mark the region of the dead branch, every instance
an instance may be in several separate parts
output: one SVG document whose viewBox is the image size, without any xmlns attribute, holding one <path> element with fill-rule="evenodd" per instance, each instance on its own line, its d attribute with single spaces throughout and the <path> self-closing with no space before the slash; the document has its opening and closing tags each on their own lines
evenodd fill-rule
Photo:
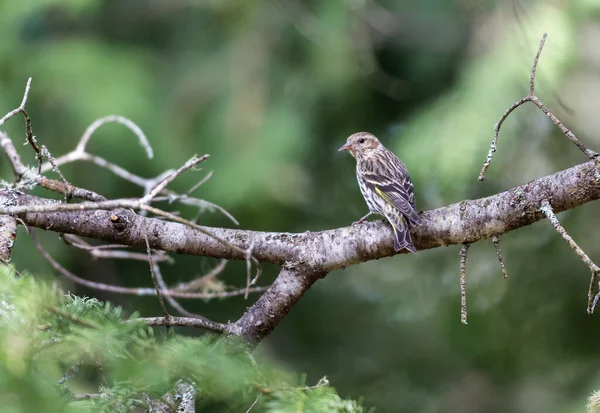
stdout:
<svg viewBox="0 0 600 413">
<path fill-rule="evenodd" d="M 167 294 L 165 297 L 168 303 L 177 311 L 184 316 L 198 318 L 207 319 L 199 314 L 192 313 L 188 311 L 173 297 Z M 156 277 L 156 281 L 161 291 L 169 291 L 169 288 L 165 282 L 160 269 L 159 265 L 155 264 L 154 263 L 153 268 L 154 276 Z"/>
<path fill-rule="evenodd" d="M 145 247 L 144 233 L 148 233 L 148 239 L 152 249 L 226 259 L 244 260 L 246 250 L 253 246 L 252 254 L 257 260 L 284 265 L 279 277 L 261 298 L 236 322 L 228 327 L 228 332 L 242 335 L 252 342 L 258 342 L 270 332 L 311 285 L 328 272 L 362 262 L 394 255 L 392 231 L 384 221 L 368 222 L 359 228 L 348 227 L 319 232 L 309 232 L 297 234 L 260 232 L 220 228 L 206 228 L 201 232 L 194 227 L 139 216 L 128 210 L 97 210 L 89 213 L 85 204 L 60 204 L 16 191 L 4 190 L 0 192 L 0 214 L 17 214 L 27 225 L 132 246 Z M 419 250 L 454 244 L 473 243 L 483 239 L 491 238 L 538 221 L 545 216 L 538 207 L 549 193 L 553 194 L 553 207 L 557 213 L 600 198 L 600 187 L 596 178 L 600 172 L 600 162 L 595 159 L 486 198 L 471 200 L 421 213 L 423 225 L 412 230 L 413 241 Z M 119 293 L 156 295 L 154 289 L 133 289 Z M 223 248 L 223 244 L 203 232 L 210 232 L 238 248 L 234 249 Z M 169 294 L 175 297 L 187 298 L 194 293 L 170 290 Z M 83 211 L 75 211 L 79 205 L 84 205 Z"/>
<path fill-rule="evenodd" d="M 468 250 L 471 244 L 463 244 L 460 251 L 460 283 L 461 305 L 461 323 L 467 325 L 467 315 L 466 292 L 466 264 L 468 256 Z"/>
<path fill-rule="evenodd" d="M 537 106 L 581 151 L 590 159 L 596 158 L 599 154 L 589 149 L 553 114 L 545 107 L 535 93 L 535 79 L 538 61 L 547 37 L 547 33 L 544 33 L 535 56 L 530 76 L 530 81 L 529 94 L 512 105 L 505 111 L 498 122 L 494 125 L 494 137 L 487 156 L 479 175 L 478 179 L 483 182 L 485 172 L 489 166 L 496 151 L 500 128 L 509 115 L 518 107 L 527 102 L 531 102 Z"/>
<path fill-rule="evenodd" d="M 392 246 L 392 230 L 382 221 L 365 222 L 361 227 L 345 227 L 321 232 L 289 233 L 265 232 L 183 225 L 178 223 L 142 217 L 124 209 L 87 211 L 96 207 L 135 206 L 135 202 L 119 201 L 108 201 L 101 203 L 61 204 L 17 191 L 6 189 L 0 191 L 0 214 L 15 214 L 30 226 L 142 248 L 145 247 L 143 228 L 147 228 L 151 249 L 224 259 L 244 260 L 246 250 L 253 244 L 253 255 L 257 260 L 281 265 L 286 261 L 319 262 L 326 272 L 370 260 L 395 255 Z M 538 221 L 545 216 L 539 211 L 539 206 L 549 193 L 553 194 L 553 208 L 558 213 L 600 198 L 600 188 L 596 177 L 600 172 L 600 164 L 596 159 L 553 174 L 546 176 L 489 197 L 466 201 L 421 213 L 423 225 L 410 231 L 419 251 L 446 245 L 472 243 L 511 231 Z M 213 234 L 237 248 L 228 249 L 219 241 L 205 232 Z"/>
<path fill-rule="evenodd" d="M 69 245 L 88 252 L 93 259 L 117 259 L 143 261 L 147 261 L 148 258 L 146 253 L 140 253 L 131 251 L 119 250 L 129 248 L 128 246 L 116 244 L 100 245 L 91 245 L 79 237 L 71 234 L 63 234 L 62 238 L 66 245 Z M 174 261 L 168 254 L 163 251 L 153 251 L 152 258 L 154 263 L 165 262 L 172 264 Z"/>
<path fill-rule="evenodd" d="M 178 285 L 175 289 L 179 291 L 195 291 L 206 286 L 214 280 L 224 269 L 228 261 L 223 259 L 221 259 L 218 265 L 205 274 L 198 277 L 189 282 Z"/>
<path fill-rule="evenodd" d="M 507 279 L 508 276 L 507 273 L 503 257 L 501 252 L 500 245 L 500 240 L 498 236 L 494 235 L 492 239 L 496 252 L 501 269 L 502 274 L 504 279 Z"/>
<path fill-rule="evenodd" d="M 44 188 L 64 195 L 94 202 L 100 202 L 107 199 L 92 191 L 74 186 L 65 181 L 59 181 L 47 178 L 26 167 L 22 162 L 20 156 L 16 150 L 11 139 L 4 132 L 0 131 L 0 145 L 7 156 L 17 180 L 16 188 L 26 187 L 32 183 L 39 185 Z"/>
<path fill-rule="evenodd" d="M 56 261 L 43 247 L 37 238 L 34 229 L 29 230 L 38 250 L 41 254 L 55 270 L 68 279 L 77 284 L 96 290 L 119 294 L 142 296 L 156 296 L 156 290 L 153 288 L 138 288 L 124 287 L 96 282 L 84 279 L 70 272 Z M 236 296 L 245 295 L 246 288 L 242 289 L 235 289 L 226 291 L 210 292 L 190 292 L 175 290 L 161 290 L 162 295 L 186 299 L 203 299 L 207 300 L 219 298 L 227 298 Z M 267 287 L 254 287 L 250 289 L 250 293 L 258 293 L 266 291 Z"/>
<path fill-rule="evenodd" d="M 171 317 L 166 308 L 161 292 L 161 290 L 158 285 L 155 273 L 155 266 L 152 260 L 152 251 L 148 239 L 147 234 L 144 234 L 147 251 L 147 258 L 149 265 L 152 282 L 161 307 L 168 323 Z"/>
<path fill-rule="evenodd" d="M 167 185 L 175 179 L 181 174 L 187 170 L 194 167 L 205 160 L 210 156 L 206 154 L 200 157 L 194 156 L 189 160 L 182 166 L 174 172 L 170 173 L 148 192 L 148 194 L 143 197 L 139 202 L 146 204 L 150 203 Z"/>
<path fill-rule="evenodd" d="M 148 318 L 140 318 L 132 321 L 140 321 L 150 326 L 175 326 L 194 327 L 201 328 L 221 333 L 226 331 L 226 327 L 224 324 L 212 322 L 212 321 L 204 319 L 192 317 L 170 317 L 170 321 L 163 317 L 150 317 Z"/>
<path fill-rule="evenodd" d="M 55 160 L 54 164 L 48 163 L 41 166 L 41 174 L 64 164 L 80 161 L 87 161 L 107 170 L 123 179 L 143 188 L 145 196 L 163 180 L 172 175 L 176 171 L 168 170 L 153 178 L 144 178 L 130 172 L 123 168 L 108 161 L 101 157 L 92 154 L 86 151 L 86 147 L 93 134 L 103 125 L 110 123 L 118 123 L 125 126 L 134 133 L 142 147 L 146 152 L 149 159 L 153 159 L 153 151 L 147 138 L 139 126 L 129 119 L 114 114 L 94 121 L 86 130 L 75 149 Z M 209 174 L 185 194 L 181 195 L 175 192 L 163 188 L 154 195 L 154 198 L 160 192 L 168 196 L 159 200 L 178 201 L 184 204 L 195 206 L 202 210 L 218 210 L 235 224 L 239 225 L 238 221 L 228 212 L 216 204 L 190 196 L 190 193 L 211 177 Z M 102 199 L 87 199 L 96 202 L 106 200 Z M 176 174 L 173 179 L 180 175 Z"/>
<path fill-rule="evenodd" d="M 554 213 L 549 201 L 544 199 L 541 204 L 541 211 L 544 213 L 555 229 L 563 238 L 575 252 L 579 257 L 590 269 L 592 273 L 588 293 L 588 304 L 587 311 L 589 315 L 593 314 L 595 308 L 595 304 L 599 299 L 595 297 L 600 295 L 600 291 L 594 296 L 594 288 L 596 281 L 600 275 L 600 269 L 589 257 L 575 242 L 562 226 Z"/>
</svg>

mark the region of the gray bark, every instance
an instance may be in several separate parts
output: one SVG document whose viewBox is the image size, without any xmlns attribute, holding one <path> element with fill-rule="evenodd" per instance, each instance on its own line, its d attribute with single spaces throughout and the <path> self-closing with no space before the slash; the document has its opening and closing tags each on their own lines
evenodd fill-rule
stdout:
<svg viewBox="0 0 600 413">
<path fill-rule="evenodd" d="M 392 230 L 385 221 L 374 221 L 358 225 L 316 232 L 294 233 L 281 233 L 205 227 L 205 229 L 242 249 L 252 248 L 252 253 L 259 261 L 282 265 L 280 274 L 273 284 L 239 320 L 227 327 L 229 333 L 242 336 L 255 344 L 269 334 L 311 285 L 331 271 L 367 261 L 394 255 Z M 454 244 L 473 243 L 529 225 L 545 217 L 539 209 L 543 200 L 548 200 L 556 213 L 573 208 L 600 198 L 600 160 L 593 160 L 485 198 L 465 201 L 421 213 L 422 225 L 411 230 L 414 243 L 419 251 Z M 15 214 L 28 225 L 57 232 L 74 234 L 132 246 L 145 247 L 144 232 L 148 231 L 148 238 L 152 249 L 170 252 L 239 260 L 244 259 L 243 255 L 210 237 L 182 224 L 143 217 L 127 210 L 107 210 L 55 212 L 23 212 L 36 206 L 51 205 L 53 201 L 10 190 L 1 190 L 0 195 L 0 214 Z"/>
</svg>

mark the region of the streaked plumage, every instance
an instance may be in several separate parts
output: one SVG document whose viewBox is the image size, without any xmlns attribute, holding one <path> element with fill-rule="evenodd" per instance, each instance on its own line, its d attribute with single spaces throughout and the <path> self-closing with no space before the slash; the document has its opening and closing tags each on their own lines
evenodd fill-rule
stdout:
<svg viewBox="0 0 600 413">
<path fill-rule="evenodd" d="M 355 223 L 362 223 L 372 212 L 383 216 L 390 222 L 394 231 L 394 249 L 399 251 L 405 248 L 411 252 L 416 253 L 416 249 L 412 242 L 409 231 L 410 226 L 420 224 L 420 218 L 416 211 L 413 186 L 406 168 L 402 161 L 382 145 L 374 135 L 364 132 L 360 132 L 349 136 L 346 144 L 338 150 L 348 150 L 357 161 L 357 178 L 361 192 L 371 212 Z"/>
</svg>

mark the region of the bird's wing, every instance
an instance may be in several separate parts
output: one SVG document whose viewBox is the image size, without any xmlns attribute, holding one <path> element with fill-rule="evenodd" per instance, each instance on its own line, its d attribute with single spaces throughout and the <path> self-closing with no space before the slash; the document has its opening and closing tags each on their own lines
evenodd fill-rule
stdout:
<svg viewBox="0 0 600 413">
<path fill-rule="evenodd" d="M 416 211 L 413 186 L 405 166 L 397 157 L 390 152 L 386 160 L 386 167 L 376 168 L 372 170 L 363 170 L 362 175 L 367 185 L 379 196 L 386 202 L 397 209 L 413 224 L 418 225 L 420 222 L 420 218 Z"/>
</svg>

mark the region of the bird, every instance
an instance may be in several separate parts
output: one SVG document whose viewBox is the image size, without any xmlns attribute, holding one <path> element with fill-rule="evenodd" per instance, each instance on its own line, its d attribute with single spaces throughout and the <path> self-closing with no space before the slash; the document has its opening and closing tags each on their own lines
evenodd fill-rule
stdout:
<svg viewBox="0 0 600 413">
<path fill-rule="evenodd" d="M 416 210 L 413 185 L 405 165 L 398 157 L 384 146 L 373 134 L 365 132 L 358 132 L 348 137 L 346 143 L 337 151 L 349 151 L 356 160 L 356 174 L 360 189 L 370 212 L 352 225 L 363 223 L 371 214 L 377 214 L 386 218 L 393 228 L 394 236 L 394 248 L 396 252 L 405 249 L 413 253 L 417 252 L 409 232 L 410 227 L 420 225 L 420 218 Z"/>
</svg>

